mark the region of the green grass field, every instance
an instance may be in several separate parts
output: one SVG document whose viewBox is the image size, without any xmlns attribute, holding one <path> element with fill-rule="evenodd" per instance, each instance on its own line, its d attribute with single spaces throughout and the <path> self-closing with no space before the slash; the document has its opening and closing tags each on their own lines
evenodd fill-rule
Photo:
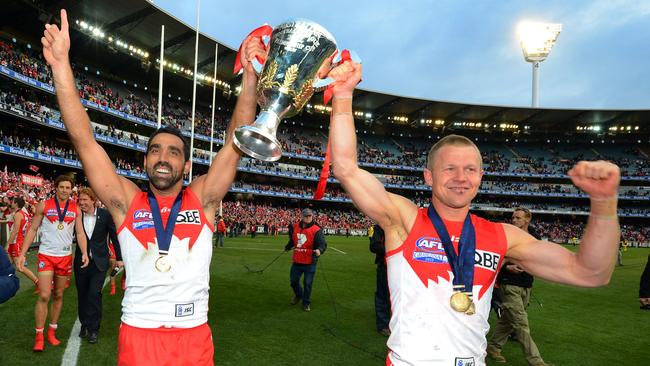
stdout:
<svg viewBox="0 0 650 366">
<path fill-rule="evenodd" d="M 328 237 L 330 248 L 323 258 L 315 278 L 311 313 L 302 312 L 300 305 L 289 305 L 292 294 L 288 281 L 290 254 L 285 254 L 262 274 L 248 273 L 243 265 L 257 269 L 262 268 L 280 253 L 287 237 L 271 238 L 259 236 L 255 239 L 243 238 L 226 240 L 226 248 L 215 250 L 212 263 L 210 318 L 214 339 L 216 364 L 221 365 L 382 365 L 386 353 L 385 339 L 375 332 L 373 300 L 375 266 L 365 238 Z M 534 289 L 535 298 L 543 303 L 543 308 L 533 299 L 529 311 L 532 334 L 545 360 L 558 365 L 647 365 L 650 358 L 650 311 L 639 311 L 638 296 L 639 278 L 650 249 L 630 249 L 624 253 L 624 267 L 617 267 L 610 285 L 597 289 L 578 289 L 537 280 Z M 34 297 L 32 284 L 21 277 L 22 288 L 15 298 L 0 306 L 0 365 L 60 365 L 76 315 L 76 292 L 73 283 L 66 292 L 58 334 L 63 343 L 58 347 L 47 346 L 42 354 L 32 354 Z M 82 342 L 77 365 L 114 365 L 116 360 L 117 336 L 120 314 L 121 289 L 116 296 L 109 296 L 107 288 L 104 294 L 104 315 L 98 344 L 92 345 Z M 518 343 L 508 342 L 503 353 L 511 365 L 526 365 Z M 31 252 L 28 261 L 31 269 L 35 267 L 34 256 Z"/>
</svg>

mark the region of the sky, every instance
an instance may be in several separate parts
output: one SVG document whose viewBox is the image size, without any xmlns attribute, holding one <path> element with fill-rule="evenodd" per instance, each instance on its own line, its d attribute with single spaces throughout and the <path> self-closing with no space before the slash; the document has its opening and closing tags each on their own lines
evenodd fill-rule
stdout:
<svg viewBox="0 0 650 366">
<path fill-rule="evenodd" d="M 320 1 L 298 0 L 228 0 L 201 0 L 200 31 L 235 49 L 248 33 L 264 23 L 274 26 L 293 18 L 307 18 L 324 26 L 336 38 L 339 48 L 355 50 L 363 60 L 363 80 L 359 88 L 404 96 L 466 103 L 528 107 L 531 103 L 532 67 L 524 59 L 516 34 L 517 23 L 524 20 L 563 24 L 563 29 L 549 57 L 540 64 L 539 106 L 549 108 L 627 109 L 650 109 L 650 0 L 600 0 L 596 1 L 520 0 L 340 0 Z M 196 23 L 196 2 L 189 0 L 153 0 L 155 4 L 193 27 Z"/>
</svg>

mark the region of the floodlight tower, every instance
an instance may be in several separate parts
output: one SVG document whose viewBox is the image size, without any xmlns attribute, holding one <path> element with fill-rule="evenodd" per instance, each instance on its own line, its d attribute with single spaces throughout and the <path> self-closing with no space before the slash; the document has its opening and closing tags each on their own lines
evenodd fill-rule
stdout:
<svg viewBox="0 0 650 366">
<path fill-rule="evenodd" d="M 533 74 L 532 87 L 532 107 L 537 109 L 539 102 L 538 98 L 539 80 L 539 64 L 547 58 L 562 29 L 562 24 L 541 23 L 537 23 L 525 21 L 519 24 L 518 29 L 518 34 L 524 57 L 526 61 L 532 63 Z"/>
</svg>

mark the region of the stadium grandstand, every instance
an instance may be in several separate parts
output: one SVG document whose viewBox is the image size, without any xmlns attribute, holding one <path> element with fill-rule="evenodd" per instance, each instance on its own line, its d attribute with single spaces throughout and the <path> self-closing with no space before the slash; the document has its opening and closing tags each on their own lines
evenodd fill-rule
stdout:
<svg viewBox="0 0 650 366">
<path fill-rule="evenodd" d="M 535 109 L 467 104 L 413 99 L 360 89 L 355 93 L 354 104 L 359 142 L 359 164 L 372 172 L 392 191 L 427 202 L 430 189 L 423 184 L 422 173 L 429 146 L 443 135 L 455 133 L 471 137 L 483 152 L 486 175 L 473 211 L 493 217 L 519 204 L 528 207 L 546 223 L 556 226 L 566 222 L 579 223 L 586 214 L 587 198 L 573 187 L 566 173 L 575 162 L 584 159 L 612 160 L 622 168 L 623 182 L 620 193 L 623 224 L 642 229 L 650 216 L 650 155 L 648 128 L 642 121 L 650 115 L 650 111 L 582 110 Z M 137 181 L 145 178 L 141 164 L 148 136 L 156 128 L 158 70 L 155 57 L 160 40 L 154 29 L 167 23 L 165 49 L 169 49 L 171 66 L 166 69 L 162 118 L 163 124 L 181 128 L 188 137 L 191 129 L 191 72 L 194 38 L 189 28 L 145 1 L 118 5 L 102 9 L 102 1 L 92 4 L 93 11 L 103 15 L 101 19 L 84 18 L 86 4 L 71 4 L 69 11 L 74 17 L 72 58 L 80 95 L 91 117 L 96 137 L 107 147 L 119 173 Z M 38 174 L 50 178 L 63 171 L 82 172 L 66 135 L 58 112 L 50 73 L 42 56 L 37 34 L 28 34 L 29 29 L 38 29 L 40 17 L 26 17 L 34 22 L 13 26 L 9 18 L 0 37 L 0 73 L 3 77 L 0 95 L 0 110 L 5 121 L 0 129 L 1 149 L 8 172 L 30 175 L 29 165 L 39 167 Z M 348 213 L 354 208 L 332 177 L 323 201 L 311 200 L 319 176 L 327 139 L 328 107 L 322 104 L 322 95 L 316 94 L 300 115 L 282 122 L 278 135 L 285 153 L 279 163 L 265 163 L 247 158 L 242 159 L 237 180 L 225 202 L 243 200 L 250 204 L 326 208 Z M 231 73 L 236 51 L 220 45 L 217 76 L 217 97 L 213 141 L 216 154 L 236 96 L 238 79 Z M 205 174 L 209 163 L 211 115 L 212 79 L 199 81 L 195 130 L 194 176 Z M 199 46 L 199 73 L 207 78 L 214 66 L 214 40 L 202 35 Z M 351 228 L 356 235 L 364 234 L 370 222 L 358 219 L 363 226 L 342 221 L 327 229 L 334 233 Z M 629 238 L 634 245 L 650 245 L 647 239 Z M 258 226 L 272 225 L 287 226 L 280 222 L 257 222 Z M 30 10 L 45 16 L 46 10 L 34 7 Z M 21 1 L 11 5 L 26 11 Z M 562 237 L 553 237 L 550 230 L 549 239 L 562 241 Z"/>
<path fill-rule="evenodd" d="M 2 2 L 0 19 L 0 196 L 23 195 L 31 205 L 53 193 L 52 180 L 61 173 L 75 174 L 78 186 L 87 185 L 79 160 L 67 136 L 55 98 L 52 75 L 42 55 L 40 40 L 44 22 L 57 22 L 59 8 L 67 8 L 71 25 L 71 59 L 81 99 L 90 117 L 95 136 L 109 154 L 118 173 L 146 187 L 143 159 L 148 137 L 157 127 L 160 26 L 165 24 L 165 51 L 162 124 L 177 127 L 189 138 L 192 130 L 191 116 L 195 31 L 146 0 L 46 1 L 9 0 Z M 485 176 L 471 212 L 495 221 L 506 221 L 515 206 L 528 207 L 535 217 L 533 224 L 544 239 L 566 244 L 580 237 L 589 212 L 589 198 L 572 185 L 566 172 L 579 160 L 608 160 L 620 165 L 622 178 L 618 204 L 623 238 L 631 247 L 650 247 L 650 110 L 600 110 L 528 108 L 417 99 L 357 88 L 353 99 L 360 165 L 379 178 L 388 190 L 412 199 L 422 206 L 427 206 L 432 192 L 421 177 L 429 147 L 449 133 L 468 136 L 482 151 Z M 318 182 L 326 148 L 330 107 L 323 104 L 323 94 L 315 94 L 300 114 L 282 122 L 277 135 L 283 146 L 282 159 L 272 164 L 243 156 L 235 182 L 223 202 L 223 213 L 230 236 L 245 235 L 250 231 L 287 233 L 288 224 L 298 221 L 302 208 L 312 208 L 327 234 L 365 236 L 373 223 L 356 209 L 337 181 L 330 175 L 324 199 L 313 200 L 313 193 Z M 194 127 L 193 177 L 206 174 L 212 155 L 219 150 L 237 96 L 240 79 L 232 71 L 237 51 L 201 34 L 198 55 L 198 81 Z M 213 78 L 215 44 L 218 48 L 217 73 Z M 216 83 L 216 103 L 212 107 L 212 92 Z"/>
</svg>

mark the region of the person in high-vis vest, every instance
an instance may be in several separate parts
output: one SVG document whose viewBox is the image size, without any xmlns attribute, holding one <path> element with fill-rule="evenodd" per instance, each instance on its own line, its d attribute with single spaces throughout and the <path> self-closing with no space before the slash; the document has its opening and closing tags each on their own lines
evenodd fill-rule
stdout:
<svg viewBox="0 0 650 366">
<path fill-rule="evenodd" d="M 315 276 L 318 258 L 325 252 L 327 245 L 322 228 L 314 222 L 312 209 L 307 208 L 302 211 L 302 221 L 289 226 L 289 240 L 285 248 L 286 251 L 293 249 L 294 251 L 292 259 L 293 263 L 290 272 L 290 281 L 294 294 L 291 304 L 294 305 L 302 300 L 303 310 L 308 312 L 311 311 L 311 294 L 313 281 Z M 304 273 L 303 287 L 300 286 L 300 279 Z"/>
</svg>

